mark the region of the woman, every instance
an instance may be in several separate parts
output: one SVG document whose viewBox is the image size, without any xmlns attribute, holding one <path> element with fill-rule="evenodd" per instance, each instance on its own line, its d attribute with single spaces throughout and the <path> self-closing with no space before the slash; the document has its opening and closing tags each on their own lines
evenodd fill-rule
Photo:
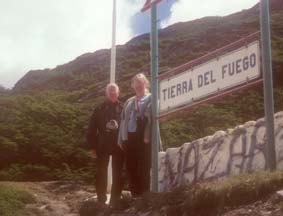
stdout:
<svg viewBox="0 0 283 216">
<path fill-rule="evenodd" d="M 149 191 L 150 185 L 150 142 L 151 120 L 151 96 L 148 90 L 149 82 L 143 73 L 139 73 L 133 77 L 132 82 L 132 86 L 134 90 L 136 95 L 128 99 L 124 105 L 121 115 L 121 120 L 119 132 L 118 143 L 123 150 L 125 154 L 126 162 L 126 167 L 130 180 L 130 189 L 133 196 L 141 196 L 144 192 Z"/>
</svg>

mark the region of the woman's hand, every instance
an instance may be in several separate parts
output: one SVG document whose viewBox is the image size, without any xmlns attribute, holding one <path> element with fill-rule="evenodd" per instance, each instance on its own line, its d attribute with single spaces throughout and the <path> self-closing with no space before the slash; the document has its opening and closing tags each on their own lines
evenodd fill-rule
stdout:
<svg viewBox="0 0 283 216">
<path fill-rule="evenodd" d="M 122 151 L 123 149 L 123 145 L 122 144 L 118 144 L 119 147 Z"/>
<path fill-rule="evenodd" d="M 148 144 L 149 142 L 150 144 L 150 140 L 148 138 L 144 138 L 144 143 Z"/>
<path fill-rule="evenodd" d="M 122 151 L 126 151 L 127 147 L 126 142 L 128 141 L 124 141 L 120 144 L 118 144 L 118 145 Z"/>
</svg>

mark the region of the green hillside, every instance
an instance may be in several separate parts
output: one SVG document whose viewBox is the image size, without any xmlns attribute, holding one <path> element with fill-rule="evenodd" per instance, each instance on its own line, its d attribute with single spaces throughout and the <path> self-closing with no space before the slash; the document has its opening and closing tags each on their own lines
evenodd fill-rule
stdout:
<svg viewBox="0 0 283 216">
<path fill-rule="evenodd" d="M 0 180 L 40 180 L 63 179 L 76 179 L 93 180 L 93 161 L 88 153 L 80 148 L 85 142 L 85 135 L 88 122 L 94 106 L 103 100 L 104 87 L 108 80 L 110 56 L 110 50 L 100 50 L 93 53 L 87 53 L 66 64 L 58 66 L 53 69 L 30 71 L 18 81 L 13 90 L 9 91 L 0 91 L 0 140 Z M 160 54 L 160 71 L 164 72 L 230 43 L 259 30 L 259 10 L 256 6 L 250 9 L 224 17 L 208 17 L 189 22 L 179 23 L 160 30 L 159 44 Z M 214 103 L 208 104 L 161 121 L 161 135 L 164 148 L 176 146 L 213 133 L 217 130 L 224 129 L 235 126 L 249 120 L 255 120 L 264 115 L 263 96 L 262 86 L 245 92 L 239 92 Z M 149 46 L 149 34 L 137 37 L 117 48 L 117 75 L 118 83 L 121 87 L 121 100 L 123 101 L 133 93 L 130 87 L 130 79 L 135 73 L 142 72 L 149 74 L 150 65 Z M 275 111 L 283 109 L 283 5 L 281 0 L 271 0 L 272 43 L 273 66 L 275 89 Z"/>
</svg>

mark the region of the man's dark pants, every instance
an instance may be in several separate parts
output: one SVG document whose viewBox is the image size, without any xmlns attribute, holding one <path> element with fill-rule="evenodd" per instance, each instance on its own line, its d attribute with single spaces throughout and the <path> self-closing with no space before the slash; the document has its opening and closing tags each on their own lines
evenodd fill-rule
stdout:
<svg viewBox="0 0 283 216">
<path fill-rule="evenodd" d="M 123 158 L 123 154 L 120 148 L 116 147 L 113 153 L 106 153 L 104 152 L 98 153 L 97 158 L 97 164 L 96 183 L 96 187 L 98 199 L 99 202 L 105 203 L 107 199 L 106 195 L 107 189 L 108 169 L 109 159 L 112 154 L 112 181 L 111 196 L 110 203 L 114 204 L 115 202 L 119 201 L 120 198 L 123 185 L 122 172 L 124 160 Z"/>
</svg>

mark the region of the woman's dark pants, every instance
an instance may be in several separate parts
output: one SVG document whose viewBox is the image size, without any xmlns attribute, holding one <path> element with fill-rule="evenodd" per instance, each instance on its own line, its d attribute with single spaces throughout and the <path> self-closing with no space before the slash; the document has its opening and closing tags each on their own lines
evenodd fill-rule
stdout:
<svg viewBox="0 0 283 216">
<path fill-rule="evenodd" d="M 145 192 L 150 190 L 150 172 L 151 160 L 150 153 L 151 149 L 149 143 L 144 143 L 143 138 L 139 133 L 135 132 L 133 133 L 128 133 L 128 140 L 125 144 L 125 150 L 126 168 L 129 176 L 130 182 L 130 188 L 132 196 L 140 196 Z"/>
</svg>

